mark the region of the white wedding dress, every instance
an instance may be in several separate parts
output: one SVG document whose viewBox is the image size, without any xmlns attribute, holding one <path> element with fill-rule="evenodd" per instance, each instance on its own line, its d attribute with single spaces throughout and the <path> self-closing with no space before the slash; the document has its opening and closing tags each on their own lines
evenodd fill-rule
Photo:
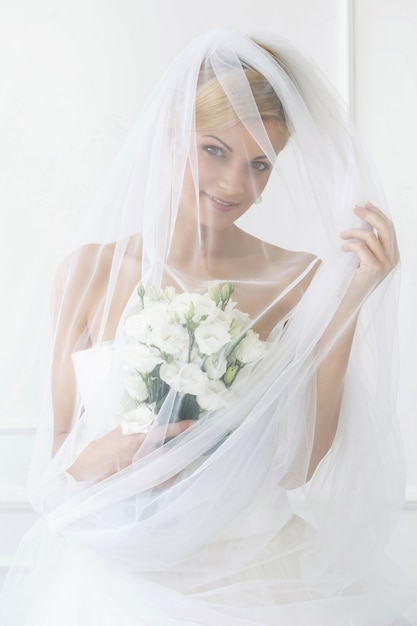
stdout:
<svg viewBox="0 0 417 626">
<path fill-rule="evenodd" d="M 363 603 L 360 588 L 346 589 L 344 593 L 327 598 L 315 593 L 313 584 L 303 578 L 300 563 L 303 557 L 303 543 L 306 547 L 315 531 L 299 516 L 294 514 L 286 491 L 281 489 L 262 496 L 185 563 L 186 576 L 183 580 L 182 566 L 162 571 L 131 571 L 113 559 L 106 558 L 90 539 L 84 542 L 82 534 L 54 532 L 47 515 L 42 517 L 24 538 L 16 558 L 19 568 L 15 568 L 4 589 L 6 601 L 2 626 L 116 626 L 184 626 L 265 624 L 270 625 L 349 626 L 357 602 Z M 109 370 L 112 359 L 112 343 L 75 353 L 73 358 L 85 407 L 89 406 Z M 232 573 L 208 584 L 198 584 L 199 575 L 205 568 L 224 570 L 225 547 L 230 555 L 231 544 L 237 552 L 243 542 L 265 547 L 257 552 L 257 558 L 236 574 Z M 136 498 L 118 503 L 108 514 L 116 519 L 118 514 L 138 506 Z M 367 601 L 380 603 L 382 615 L 384 603 L 381 596 L 372 594 Z M 190 572 L 194 569 L 196 585 L 190 594 L 189 586 Z M 369 626 L 377 626 L 377 622 L 369 620 Z"/>
</svg>

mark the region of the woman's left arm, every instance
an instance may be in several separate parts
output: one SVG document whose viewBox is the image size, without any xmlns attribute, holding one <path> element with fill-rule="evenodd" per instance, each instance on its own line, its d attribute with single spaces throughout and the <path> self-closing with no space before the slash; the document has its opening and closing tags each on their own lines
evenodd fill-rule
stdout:
<svg viewBox="0 0 417 626">
<path fill-rule="evenodd" d="M 330 448 L 336 433 L 343 391 L 344 381 L 357 321 L 361 306 L 370 294 L 399 263 L 399 252 L 395 232 L 392 222 L 376 207 L 370 203 L 366 203 L 365 207 L 355 207 L 354 212 L 368 224 L 369 228 L 355 228 L 340 234 L 345 241 L 342 250 L 355 252 L 359 259 L 359 265 L 353 276 L 346 293 L 339 307 L 318 344 L 318 350 L 320 362 L 317 371 L 317 408 L 314 439 L 307 479 L 311 478 L 318 465 Z"/>
</svg>

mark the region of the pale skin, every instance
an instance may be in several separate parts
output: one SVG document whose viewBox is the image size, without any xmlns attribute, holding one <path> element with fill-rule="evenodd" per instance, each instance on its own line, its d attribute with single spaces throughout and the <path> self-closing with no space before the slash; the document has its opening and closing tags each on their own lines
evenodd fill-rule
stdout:
<svg viewBox="0 0 417 626">
<path fill-rule="evenodd" d="M 237 288 L 234 297 L 239 307 L 255 318 L 258 313 L 255 302 L 261 310 L 277 296 L 276 289 L 282 290 L 307 268 L 313 258 L 310 254 L 285 250 L 265 243 L 238 228 L 235 222 L 251 205 L 267 184 L 272 166 L 256 142 L 240 123 L 230 128 L 197 132 L 199 171 L 199 220 L 196 219 L 195 197 L 190 172 L 186 173 L 177 221 L 168 261 L 171 267 L 189 278 L 190 284 L 208 280 L 247 279 L 251 271 L 267 285 L 255 294 Z M 317 349 L 323 356 L 317 371 L 317 411 L 312 452 L 306 480 L 310 479 L 319 464 L 331 447 L 337 427 L 344 380 L 359 311 L 367 297 L 398 263 L 399 255 L 394 228 L 389 219 L 372 203 L 352 209 L 370 228 L 352 229 L 341 234 L 343 251 L 357 253 L 359 263 L 347 291 L 335 315 L 319 342 Z M 53 454 L 59 449 L 71 429 L 71 418 L 74 407 L 75 384 L 71 358 L 71 352 L 94 345 L 97 339 L 102 299 L 106 289 L 114 246 L 109 245 L 102 248 L 86 246 L 72 270 L 66 299 L 57 318 L 57 330 L 52 383 L 55 415 Z M 146 435 L 141 434 L 125 436 L 118 427 L 103 437 L 90 443 L 68 470 L 78 480 L 100 480 L 128 467 L 137 456 Z M 113 339 L 124 307 L 140 276 L 141 241 L 133 237 L 128 244 L 103 336 L 104 341 Z M 296 305 L 309 285 L 314 273 L 313 268 L 280 302 L 257 320 L 255 329 L 264 340 L 274 326 Z M 279 125 L 269 120 L 265 126 L 276 155 L 284 148 L 287 138 Z M 165 436 L 174 437 L 193 425 L 193 420 L 168 425 Z M 57 277 L 57 295 L 68 275 L 68 260 Z M 198 229 L 200 246 L 194 246 Z M 155 432 L 155 447 L 161 443 Z M 79 303 L 75 312 L 73 302 Z"/>
</svg>

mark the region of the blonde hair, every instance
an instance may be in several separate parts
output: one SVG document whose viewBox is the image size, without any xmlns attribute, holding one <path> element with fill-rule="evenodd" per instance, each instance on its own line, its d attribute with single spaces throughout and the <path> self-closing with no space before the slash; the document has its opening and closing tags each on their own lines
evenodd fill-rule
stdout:
<svg viewBox="0 0 417 626">
<path fill-rule="evenodd" d="M 263 75 L 252 69 L 244 69 L 242 74 L 242 70 L 232 70 L 221 77 L 221 82 L 214 74 L 212 70 L 202 69 L 200 73 L 199 85 L 197 90 L 195 108 L 196 130 L 205 130 L 231 127 L 243 118 L 253 117 L 253 101 L 248 103 L 247 91 L 248 85 L 251 91 L 260 116 L 264 120 L 275 120 L 284 131 L 289 135 L 288 126 L 283 106 L 272 86 Z M 240 113 L 236 113 L 235 107 Z"/>
</svg>

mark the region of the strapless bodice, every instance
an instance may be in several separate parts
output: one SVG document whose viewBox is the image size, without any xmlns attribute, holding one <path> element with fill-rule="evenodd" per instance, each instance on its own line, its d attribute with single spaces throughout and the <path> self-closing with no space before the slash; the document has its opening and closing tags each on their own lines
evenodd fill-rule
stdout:
<svg viewBox="0 0 417 626">
<path fill-rule="evenodd" d="M 72 358 L 76 376 L 79 391 L 85 410 L 87 411 L 96 404 L 98 394 L 101 394 L 104 386 L 110 374 L 113 360 L 113 342 L 106 342 L 88 349 L 77 351 L 72 354 Z"/>
</svg>

